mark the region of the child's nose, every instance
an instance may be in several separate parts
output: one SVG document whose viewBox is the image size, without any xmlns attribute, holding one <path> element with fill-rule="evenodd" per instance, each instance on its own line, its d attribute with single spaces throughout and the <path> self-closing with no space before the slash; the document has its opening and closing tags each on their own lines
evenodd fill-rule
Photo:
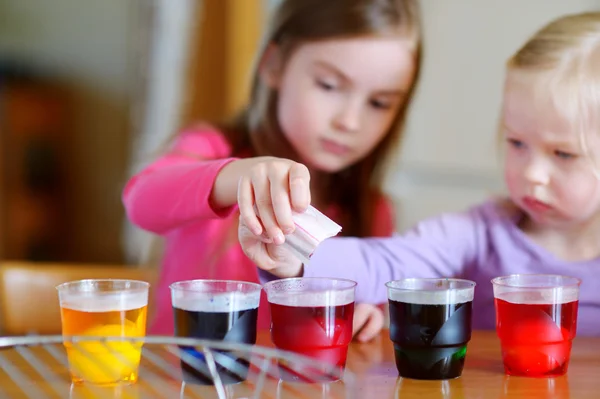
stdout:
<svg viewBox="0 0 600 399">
<path fill-rule="evenodd" d="M 334 122 L 336 129 L 346 132 L 354 132 L 359 130 L 360 126 L 360 105 L 357 101 L 353 100 L 347 100 L 343 105 L 335 117 Z"/>
<path fill-rule="evenodd" d="M 541 160 L 533 158 L 526 166 L 524 170 L 524 175 L 527 180 L 532 183 L 536 185 L 548 185 L 550 178 L 550 176 L 547 165 Z"/>
</svg>

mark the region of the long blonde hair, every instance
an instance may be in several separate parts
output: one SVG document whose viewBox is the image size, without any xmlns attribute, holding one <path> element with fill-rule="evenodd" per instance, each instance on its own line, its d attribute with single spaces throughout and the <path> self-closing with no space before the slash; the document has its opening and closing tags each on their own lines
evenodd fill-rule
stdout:
<svg viewBox="0 0 600 399">
<path fill-rule="evenodd" d="M 304 43 L 330 39 L 394 33 L 411 40 L 414 46 L 415 75 L 407 97 L 385 137 L 372 153 L 356 164 L 336 174 L 326 175 L 314 180 L 321 186 L 312 188 L 327 195 L 326 203 L 336 205 L 340 211 L 344 235 L 361 236 L 371 235 L 373 226 L 372 212 L 375 206 L 376 197 L 380 194 L 383 177 L 383 169 L 401 137 L 406 115 L 419 74 L 421 54 L 421 27 L 418 0 L 284 0 L 274 13 L 263 40 L 263 46 L 258 55 L 258 60 L 262 59 L 265 51 L 270 44 L 277 44 L 282 54 L 284 64 L 296 48 Z M 221 126 L 235 153 L 250 151 L 253 156 L 268 155 L 298 160 L 297 154 L 281 132 L 277 117 L 278 92 L 263 83 L 259 75 L 258 62 L 253 75 L 250 96 L 247 107 L 232 121 Z"/>
</svg>

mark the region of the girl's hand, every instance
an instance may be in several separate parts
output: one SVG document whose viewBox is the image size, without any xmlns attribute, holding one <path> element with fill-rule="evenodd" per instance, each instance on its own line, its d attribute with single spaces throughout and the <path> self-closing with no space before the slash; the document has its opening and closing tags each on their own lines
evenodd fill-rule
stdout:
<svg viewBox="0 0 600 399">
<path fill-rule="evenodd" d="M 367 342 L 378 336 L 382 329 L 383 329 L 385 320 L 383 312 L 378 306 L 364 303 L 360 303 L 355 305 L 353 324 L 353 336 L 360 342 Z"/>
<path fill-rule="evenodd" d="M 249 259 L 261 269 L 265 270 L 281 278 L 298 277 L 303 274 L 303 266 L 300 260 L 280 245 L 274 244 L 271 239 L 267 238 L 263 235 L 256 235 L 247 227 L 244 221 L 240 216 L 238 235 L 239 241 L 244 252 Z"/>
<path fill-rule="evenodd" d="M 309 184 L 310 178 L 308 170 L 304 165 L 285 159 L 269 157 L 261 157 L 241 175 L 238 185 L 238 204 L 240 212 L 240 218 L 238 234 L 239 241 L 245 254 L 260 268 L 268 271 L 280 277 L 295 277 L 302 274 L 302 265 L 300 260 L 280 246 L 285 240 L 284 235 L 292 233 L 295 227 L 292 216 L 292 211 L 303 212 L 310 204 L 311 197 Z"/>
<path fill-rule="evenodd" d="M 311 199 L 309 183 L 310 175 L 306 166 L 287 159 L 268 157 L 259 157 L 254 164 L 241 174 L 238 182 L 237 197 L 241 221 L 255 236 L 263 236 L 265 242 L 281 244 L 285 241 L 284 234 L 291 234 L 294 230 L 294 224 L 291 211 L 304 212 L 310 204 Z"/>
</svg>

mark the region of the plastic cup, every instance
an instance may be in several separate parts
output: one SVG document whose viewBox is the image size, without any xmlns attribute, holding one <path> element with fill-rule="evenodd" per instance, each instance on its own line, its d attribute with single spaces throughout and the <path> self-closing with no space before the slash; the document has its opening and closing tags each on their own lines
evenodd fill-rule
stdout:
<svg viewBox="0 0 600 399">
<path fill-rule="evenodd" d="M 427 279 L 410 278 L 387 282 L 389 303 L 390 323 L 390 337 L 394 345 L 396 365 L 400 376 L 406 378 L 429 380 L 443 380 L 456 378 L 462 376 L 467 349 L 467 345 L 471 338 L 472 324 L 472 302 L 474 295 L 475 282 L 467 280 L 440 278 Z"/>
<path fill-rule="evenodd" d="M 500 340 L 505 373 L 514 376 L 539 377 L 551 377 L 563 375 L 567 372 L 570 356 L 572 341 L 576 334 L 580 279 L 561 275 L 527 274 L 509 275 L 492 279 L 495 300 L 496 316 L 496 329 Z"/>
<path fill-rule="evenodd" d="M 99 385 L 114 385 L 124 383 L 133 383 L 137 382 L 142 346 L 140 341 L 135 342 L 127 338 L 145 337 L 148 299 L 149 283 L 141 281 L 104 279 L 106 280 L 84 280 L 69 282 L 57 286 L 61 310 L 62 328 L 62 336 L 90 336 L 89 340 L 78 342 L 65 341 L 64 345 L 66 349 L 72 381 L 75 384 L 86 382 Z M 110 341 L 94 340 L 90 337 L 110 338 Z"/>
<path fill-rule="evenodd" d="M 338 378 L 345 368 L 348 346 L 352 338 L 352 332 L 354 309 L 354 301 L 356 282 L 350 280 L 327 278 L 292 278 L 272 281 L 264 285 L 271 311 L 271 334 L 274 345 L 278 348 L 314 358 L 339 371 Z M 302 380 L 302 376 L 288 371 L 284 365 L 280 365 L 280 378 L 290 381 Z M 331 375 L 323 376 L 323 380 L 334 379 Z M 314 369 L 310 374 L 314 376 Z"/>
<path fill-rule="evenodd" d="M 262 286 L 249 282 L 222 280 L 191 280 L 174 283 L 170 285 L 174 313 L 175 331 L 176 336 L 254 345 L 257 337 L 257 318 Z M 204 354 L 191 347 L 182 347 L 181 366 L 184 372 L 183 376 L 184 382 L 206 385 L 214 385 L 214 380 Z M 249 366 L 248 360 L 239 358 L 233 353 L 224 351 L 217 351 L 213 354 L 217 372 L 223 384 L 233 384 L 246 380 Z"/>
</svg>

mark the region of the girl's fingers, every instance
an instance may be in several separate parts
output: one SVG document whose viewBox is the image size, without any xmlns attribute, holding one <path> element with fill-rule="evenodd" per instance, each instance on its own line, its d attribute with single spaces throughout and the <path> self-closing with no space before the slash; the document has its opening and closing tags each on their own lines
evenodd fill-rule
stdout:
<svg viewBox="0 0 600 399">
<path fill-rule="evenodd" d="M 240 218 L 250 231 L 257 236 L 259 236 L 264 233 L 263 227 L 255 212 L 253 204 L 254 204 L 254 195 L 251 180 L 247 177 L 241 177 L 238 183 L 237 198 L 240 214 Z"/>
<path fill-rule="evenodd" d="M 289 188 L 291 195 L 291 203 L 294 210 L 298 212 L 302 212 L 306 210 L 310 204 L 311 200 L 310 187 L 310 174 L 307 167 L 302 164 L 296 163 L 289 169 Z"/>
<path fill-rule="evenodd" d="M 285 240 L 283 233 L 279 227 L 275 216 L 271 197 L 270 184 L 267 175 L 266 170 L 258 170 L 251 178 L 254 195 L 254 201 L 259 217 L 268 237 L 272 239 L 274 243 L 279 244 L 283 243 Z"/>
<path fill-rule="evenodd" d="M 285 234 L 289 234 L 293 232 L 294 228 L 294 222 L 292 216 L 292 212 L 289 193 L 288 174 L 289 170 L 286 164 L 286 168 L 280 168 L 274 167 L 269 170 L 270 194 L 274 213 L 279 229 Z"/>
<path fill-rule="evenodd" d="M 367 342 L 371 340 L 377 336 L 383 328 L 385 323 L 383 312 L 379 309 L 377 307 L 373 307 L 369 313 L 367 318 L 363 325 L 358 332 L 357 339 L 361 342 Z"/>
<path fill-rule="evenodd" d="M 269 255 L 265 248 L 265 244 L 261 243 L 258 237 L 252 232 L 250 230 L 240 216 L 240 221 L 238 229 L 238 237 L 243 251 L 248 258 L 253 261 L 253 263 L 263 270 L 272 270 L 275 266 L 275 262 Z"/>
</svg>

